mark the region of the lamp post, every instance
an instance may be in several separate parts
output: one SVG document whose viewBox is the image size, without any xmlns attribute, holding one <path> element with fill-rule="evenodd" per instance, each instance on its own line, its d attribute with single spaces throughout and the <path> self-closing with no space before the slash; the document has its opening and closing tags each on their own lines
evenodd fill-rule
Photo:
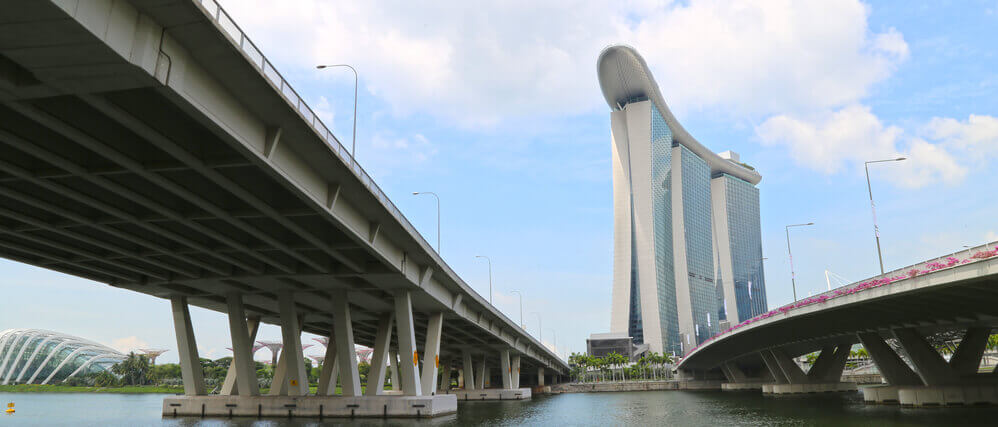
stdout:
<svg viewBox="0 0 998 427">
<path fill-rule="evenodd" d="M 539 339 L 543 345 L 543 332 L 541 314 L 538 312 L 533 312 L 530 314 L 533 314 L 537 315 L 538 320 L 539 324 Z"/>
<path fill-rule="evenodd" d="M 355 77 L 354 109 L 353 116 L 353 125 L 352 138 L 351 157 L 355 159 L 356 135 L 357 102 L 358 82 L 359 79 L 357 71 L 351 66 L 347 64 L 335 64 L 331 65 L 318 65 L 316 69 L 323 69 L 337 67 L 342 67 L 349 68 L 354 73 Z"/>
<path fill-rule="evenodd" d="M 548 330 L 552 333 L 553 337 L 553 342 L 555 354 L 557 355 L 557 346 L 556 331 L 552 328 L 548 328 Z"/>
<path fill-rule="evenodd" d="M 879 229 L 877 223 L 874 199 L 872 196 L 872 189 L 869 176 L 869 164 L 874 163 L 901 161 L 905 160 L 905 157 L 900 157 L 895 159 L 888 159 L 871 161 L 867 161 L 863 164 L 865 169 L 872 215 L 877 249 L 881 275 L 884 275 L 884 269 L 879 238 Z"/>
<path fill-rule="evenodd" d="M 489 277 L 489 301 L 491 305 L 493 302 L 493 288 L 492 271 L 492 267 L 491 260 L 488 256 L 476 255 L 476 258 L 483 258 L 488 261 Z M 521 322 L 522 320 L 522 311 L 521 312 Z M 522 304 L 520 309 L 522 310 Z M 522 303 L 522 298 L 521 301 Z"/>
<path fill-rule="evenodd" d="M 413 192 L 412 195 L 420 195 L 425 194 L 432 195 L 436 199 L 437 205 L 437 250 L 439 256 L 441 254 L 440 245 L 440 233 L 441 229 L 440 224 L 440 198 L 436 193 L 432 192 Z"/>
<path fill-rule="evenodd" d="M 788 252 L 791 270 L 792 284 L 793 294 L 795 303 L 797 300 L 795 282 L 795 275 L 791 248 L 789 234 L 789 228 L 793 227 L 808 226 L 814 225 L 813 221 L 805 224 L 794 224 L 785 226 L 786 233 L 787 239 Z"/>
<path fill-rule="evenodd" d="M 522 305 L 523 299 L 523 295 L 520 291 L 516 290 L 512 290 L 511 293 L 515 293 L 519 295 L 520 320 L 521 327 L 525 329 L 523 321 Z"/>
</svg>

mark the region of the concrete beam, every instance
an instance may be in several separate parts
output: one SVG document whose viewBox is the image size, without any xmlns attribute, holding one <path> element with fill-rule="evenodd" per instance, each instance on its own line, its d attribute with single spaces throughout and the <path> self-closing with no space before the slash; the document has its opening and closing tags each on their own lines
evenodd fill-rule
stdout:
<svg viewBox="0 0 998 427">
<path fill-rule="evenodd" d="M 512 369 L 510 363 L 510 355 L 508 349 L 504 349 L 499 352 L 500 362 L 500 368 L 502 372 L 502 389 L 513 389 L 512 376 Z"/>
<path fill-rule="evenodd" d="M 892 332 L 908 355 L 914 366 L 916 372 L 924 384 L 930 386 L 950 384 L 958 381 L 955 372 L 935 349 L 913 328 L 894 329 Z"/>
<path fill-rule="evenodd" d="M 206 395 L 206 389 L 191 320 L 187 298 L 182 296 L 172 296 L 171 303 L 175 332 L 177 338 L 179 355 L 185 394 L 191 396 Z"/>
<path fill-rule="evenodd" d="M 365 394 L 368 396 L 374 396 L 383 394 L 384 383 L 385 379 L 385 370 L 387 369 L 389 348 L 392 336 L 391 329 L 393 325 L 394 317 L 394 313 L 387 313 L 382 315 L 379 321 L 370 367 L 370 371 L 367 377 L 367 385 Z"/>
<path fill-rule="evenodd" d="M 901 385 L 922 385 L 922 382 L 917 375 L 896 353 L 884 340 L 878 333 L 872 332 L 857 333 L 857 336 L 864 347 L 870 355 L 884 379 L 892 386 Z"/>
<path fill-rule="evenodd" d="M 770 353 L 777 365 L 790 384 L 800 384 L 808 382 L 806 374 L 803 371 L 783 349 L 780 348 L 770 349 Z"/>
<path fill-rule="evenodd" d="M 352 397 L 361 396 L 361 387 L 357 362 L 353 332 L 353 325 L 347 292 L 343 290 L 338 290 L 331 293 L 331 302 L 334 319 L 334 332 L 337 351 L 337 357 L 339 361 L 340 379 L 343 395 Z"/>
<path fill-rule="evenodd" d="M 462 368 L 464 384 L 463 388 L 466 390 L 475 390 L 477 385 L 475 378 L 476 378 L 470 351 L 464 350 L 462 354 L 463 362 Z"/>
<path fill-rule="evenodd" d="M 985 327 L 972 327 L 967 329 L 964 336 L 949 363 L 956 375 L 970 375 L 977 374 L 983 354 L 987 346 L 988 340 L 992 329 Z"/>
<path fill-rule="evenodd" d="M 252 334 L 248 329 L 242 297 L 239 293 L 230 293 L 226 297 L 229 324 L 233 353 L 233 357 L 228 375 L 235 371 L 236 389 L 229 391 L 237 391 L 239 396 L 254 396 L 259 395 L 259 388 L 256 375 L 255 363 L 252 356 L 252 345 L 259 322 L 258 320 L 250 320 L 254 325 Z M 223 383 L 223 393 L 226 391 Z"/>
<path fill-rule="evenodd" d="M 329 339 L 326 346 L 326 350 L 323 362 L 323 366 L 320 375 L 319 382 L 316 394 L 319 396 L 333 396 L 335 393 L 339 370 L 339 360 L 337 356 L 337 347 L 335 343 L 335 332 L 331 331 Z"/>
<path fill-rule="evenodd" d="M 437 382 L 439 363 L 439 352 L 440 348 L 443 319 L 443 313 L 434 313 L 429 316 L 425 339 L 421 382 L 423 395 L 428 396 L 433 394 L 437 387 Z"/>
<path fill-rule="evenodd" d="M 401 290 L 396 292 L 394 300 L 396 323 L 396 334 L 399 344 L 401 376 L 403 391 L 406 396 L 420 396 L 422 391 L 420 384 L 420 379 L 417 373 L 418 357 L 416 346 L 415 332 L 412 311 L 412 303 L 411 292 L 407 290 Z"/>
<path fill-rule="evenodd" d="M 278 388 L 279 390 L 277 395 L 300 396 L 308 395 L 309 391 L 307 380 L 303 385 L 304 371 L 304 358 L 302 351 L 300 338 L 301 332 L 301 325 L 295 304 L 294 294 L 290 291 L 282 291 L 277 293 L 280 313 L 281 329 L 283 346 L 280 357 L 284 362 L 284 375 L 280 384 L 272 384 L 272 390 L 270 394 L 274 395 L 273 389 Z M 274 382 L 276 383 L 279 379 L 275 371 Z"/>
</svg>

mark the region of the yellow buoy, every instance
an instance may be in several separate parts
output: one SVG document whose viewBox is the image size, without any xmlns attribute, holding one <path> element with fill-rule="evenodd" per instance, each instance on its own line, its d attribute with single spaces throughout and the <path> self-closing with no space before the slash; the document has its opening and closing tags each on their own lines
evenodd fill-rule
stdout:
<svg viewBox="0 0 998 427">
<path fill-rule="evenodd" d="M 15 412 L 14 405 L 14 403 L 13 402 L 9 402 L 7 406 L 6 413 L 11 414 Z"/>
</svg>

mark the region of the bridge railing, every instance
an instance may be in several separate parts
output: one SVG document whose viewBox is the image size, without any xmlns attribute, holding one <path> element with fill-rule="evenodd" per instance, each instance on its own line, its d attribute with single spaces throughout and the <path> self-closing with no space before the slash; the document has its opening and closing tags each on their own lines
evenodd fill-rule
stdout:
<svg viewBox="0 0 998 427">
<path fill-rule="evenodd" d="M 244 55 L 274 86 L 285 100 L 298 111 L 301 117 L 312 129 L 332 150 L 354 174 L 375 196 L 381 203 L 417 241 L 426 252 L 444 269 L 444 273 L 449 275 L 462 285 L 484 305 L 492 306 L 460 278 L 402 213 L 386 194 L 360 165 L 347 149 L 318 117 L 297 92 L 236 23 L 226 11 L 218 4 L 217 0 L 192 0 L 200 5 L 206 13 L 230 40 Z M 526 330 L 493 307 L 495 313 L 517 328 L 524 336 L 533 337 Z M 540 347 L 547 348 L 541 342 Z M 551 352 L 559 359 L 556 352 Z"/>
</svg>

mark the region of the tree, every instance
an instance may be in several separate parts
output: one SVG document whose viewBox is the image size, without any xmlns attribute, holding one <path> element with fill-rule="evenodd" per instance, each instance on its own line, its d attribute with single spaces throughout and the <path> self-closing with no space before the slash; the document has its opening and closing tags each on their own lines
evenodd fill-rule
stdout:
<svg viewBox="0 0 998 427">
<path fill-rule="evenodd" d="M 120 376 L 123 383 L 127 385 L 145 385 L 148 381 L 148 374 L 150 370 L 149 360 L 143 355 L 137 355 L 132 351 L 126 359 L 112 366 L 111 371 Z"/>
</svg>

